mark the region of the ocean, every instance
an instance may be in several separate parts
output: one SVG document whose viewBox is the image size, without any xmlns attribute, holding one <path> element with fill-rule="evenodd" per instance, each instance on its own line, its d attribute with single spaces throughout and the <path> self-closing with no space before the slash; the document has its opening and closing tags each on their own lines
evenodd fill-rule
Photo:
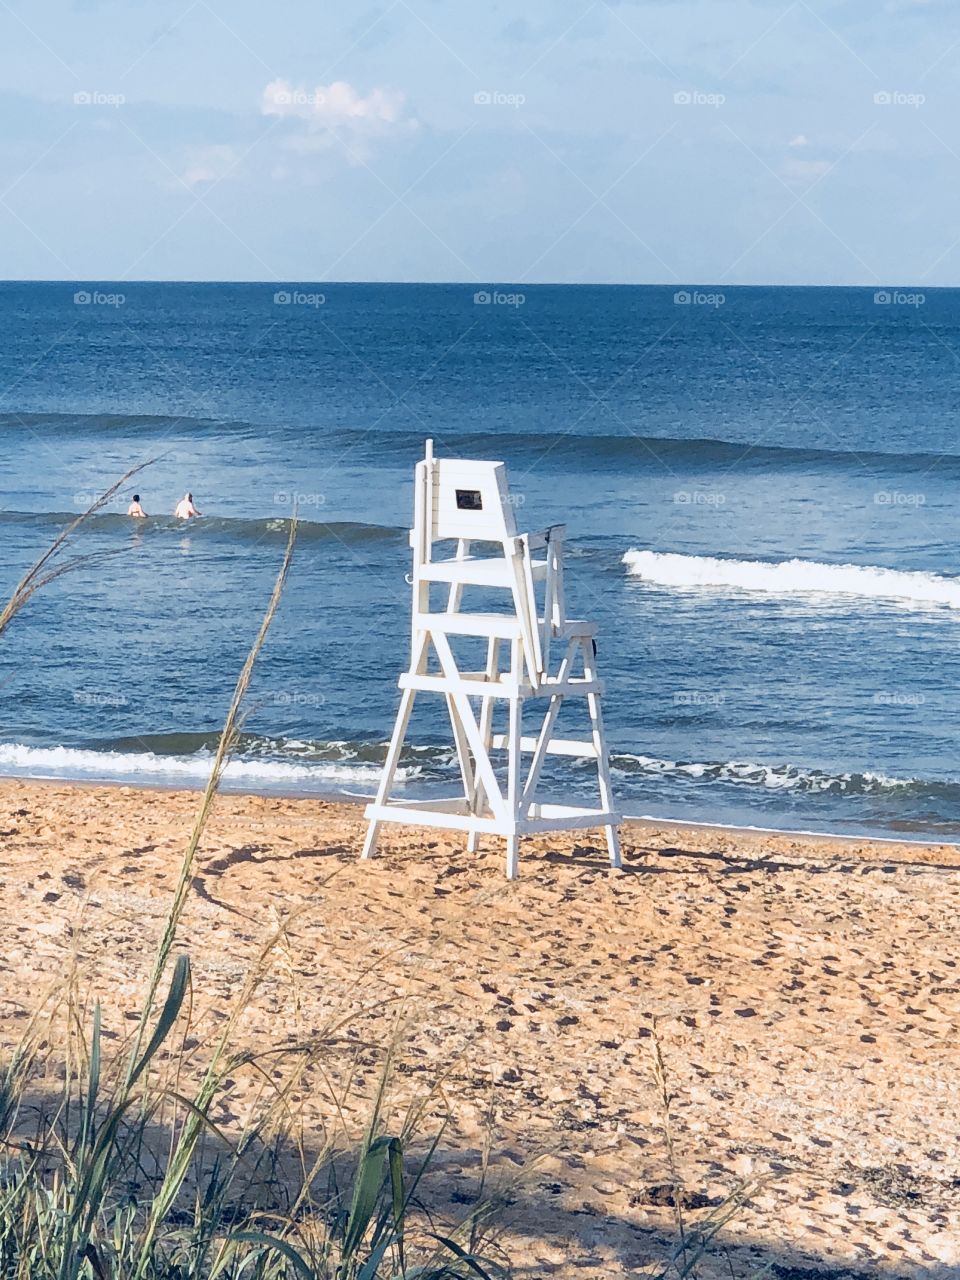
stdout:
<svg viewBox="0 0 960 1280">
<path fill-rule="evenodd" d="M 936 839 L 960 839 L 960 438 L 960 291 L 769 288 L 206 284 L 0 283 L 0 589 L 5 595 L 61 528 L 133 464 L 156 459 L 108 508 L 77 531 L 74 553 L 94 558 L 37 594 L 0 640 L 0 774 L 177 785 L 202 784 L 237 674 L 265 609 L 295 503 L 302 521 L 291 578 L 257 671 L 239 749 L 225 784 L 252 791 L 364 795 L 373 792 L 409 646 L 408 544 L 413 468 L 430 436 L 437 454 L 505 460 L 522 529 L 568 524 L 567 596 L 575 614 L 596 619 L 615 783 L 626 814 L 743 825 Z M 445 711 L 425 708 L 403 762 L 405 789 L 424 795 L 456 782 Z M 170 515 L 188 488 L 204 517 L 185 528 Z M 580 792 L 588 773 L 568 763 L 553 784 Z M 135 490 L 151 518 L 134 524 L 122 513 Z"/>
</svg>

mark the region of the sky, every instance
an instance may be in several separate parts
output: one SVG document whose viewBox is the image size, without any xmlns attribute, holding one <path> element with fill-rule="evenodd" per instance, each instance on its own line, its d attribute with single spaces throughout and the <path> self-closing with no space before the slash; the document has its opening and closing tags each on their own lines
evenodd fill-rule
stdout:
<svg viewBox="0 0 960 1280">
<path fill-rule="evenodd" d="M 933 287 L 960 283 L 960 2 L 949 0 L 530 0 L 522 4 L 429 0 L 336 4 L 321 0 L 0 0 L 0 278 L 73 280 L 448 281 L 517 285 L 534 283 L 799 284 Z"/>
</svg>

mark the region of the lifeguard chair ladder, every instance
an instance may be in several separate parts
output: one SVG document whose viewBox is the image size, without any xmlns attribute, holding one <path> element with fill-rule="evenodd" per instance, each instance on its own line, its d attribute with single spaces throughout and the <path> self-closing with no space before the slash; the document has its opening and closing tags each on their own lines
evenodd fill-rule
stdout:
<svg viewBox="0 0 960 1280">
<path fill-rule="evenodd" d="M 503 462 L 436 459 L 428 439 L 425 459 L 416 466 L 414 524 L 410 536 L 413 564 L 412 652 L 409 670 L 400 676 L 401 701 L 376 798 L 364 811 L 369 823 L 362 857 L 373 857 L 381 824 L 391 822 L 465 831 L 471 853 L 484 833 L 506 838 L 506 877 L 516 878 L 521 835 L 557 830 L 604 828 L 611 867 L 621 866 L 617 828 L 621 818 L 614 806 L 596 663 L 596 625 L 565 616 L 562 557 L 564 525 L 553 526 L 540 534 L 518 534 Z M 403 744 L 417 693 L 435 693 L 446 700 L 462 782 L 462 794 L 446 799 L 391 801 Z M 599 798 L 598 809 L 540 800 L 541 775 L 547 754 L 595 760 Z M 555 737 L 557 719 L 564 701 L 582 698 L 586 703 L 590 736 L 580 739 Z M 465 636 L 486 642 L 483 670 L 461 670 L 453 649 Z M 463 597 L 466 588 L 498 593 L 510 606 L 497 612 L 466 609 Z M 545 708 L 535 736 L 523 735 L 523 709 L 531 701 Z M 507 708 L 506 732 L 494 732 L 494 707 L 504 701 Z M 498 781 L 490 753 L 506 752 L 505 782 Z M 434 558 L 436 543 L 456 543 L 453 557 Z M 496 554 L 476 554 L 475 544 L 495 549 Z M 439 609 L 430 595 L 443 594 Z M 524 776 L 522 757 L 531 757 Z"/>
</svg>

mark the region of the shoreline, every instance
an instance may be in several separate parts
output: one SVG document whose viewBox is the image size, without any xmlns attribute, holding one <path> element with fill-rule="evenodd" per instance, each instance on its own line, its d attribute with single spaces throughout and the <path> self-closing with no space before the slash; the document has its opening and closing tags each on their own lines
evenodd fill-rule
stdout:
<svg viewBox="0 0 960 1280">
<path fill-rule="evenodd" d="M 672 830 L 682 833 L 714 833 L 719 835 L 768 837 L 824 843 L 960 849 L 960 836 L 954 840 L 933 838 L 921 835 L 888 836 L 857 832 L 836 832 L 800 828 L 770 827 L 751 824 L 735 824 L 693 819 L 623 813 L 623 826 L 641 831 Z M 48 787 L 152 792 L 197 795 L 202 794 L 206 784 L 201 782 L 125 781 L 114 779 L 39 777 L 0 773 L 0 789 L 15 783 Z M 361 807 L 373 800 L 374 795 L 364 796 L 332 788 L 327 792 L 276 789 L 256 790 L 228 784 L 220 787 L 218 794 L 227 797 L 266 800 L 270 799 Z"/>
</svg>

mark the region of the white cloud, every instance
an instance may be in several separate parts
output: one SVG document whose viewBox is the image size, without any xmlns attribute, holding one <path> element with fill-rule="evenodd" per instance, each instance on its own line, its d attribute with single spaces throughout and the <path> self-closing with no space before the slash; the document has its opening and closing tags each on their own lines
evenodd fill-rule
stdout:
<svg viewBox="0 0 960 1280">
<path fill-rule="evenodd" d="M 380 132 L 395 126 L 409 127 L 415 122 L 403 116 L 404 94 L 376 88 L 364 97 L 346 81 L 336 81 L 327 86 L 319 85 L 312 89 L 294 86 L 284 79 L 277 79 L 268 84 L 263 92 L 261 108 L 264 114 L 299 118 L 319 127 L 345 126 L 370 132 Z"/>
<path fill-rule="evenodd" d="M 789 141 L 788 145 L 792 148 L 803 148 L 810 145 L 807 137 L 803 134 L 798 134 Z"/>
<path fill-rule="evenodd" d="M 226 145 L 212 145 L 189 150 L 187 168 L 179 176 L 182 183 L 191 188 L 210 182 L 220 181 L 236 172 L 239 154 L 236 148 Z"/>
<path fill-rule="evenodd" d="M 417 120 L 404 112 L 405 98 L 402 93 L 374 87 L 365 97 L 346 81 L 339 81 L 309 89 L 280 78 L 269 83 L 262 93 L 261 113 L 303 122 L 305 132 L 287 136 L 281 144 L 284 150 L 302 153 L 318 152 L 338 143 L 346 150 L 349 163 L 355 165 L 367 163 L 374 140 L 388 134 L 414 132 L 419 126 Z"/>
</svg>

